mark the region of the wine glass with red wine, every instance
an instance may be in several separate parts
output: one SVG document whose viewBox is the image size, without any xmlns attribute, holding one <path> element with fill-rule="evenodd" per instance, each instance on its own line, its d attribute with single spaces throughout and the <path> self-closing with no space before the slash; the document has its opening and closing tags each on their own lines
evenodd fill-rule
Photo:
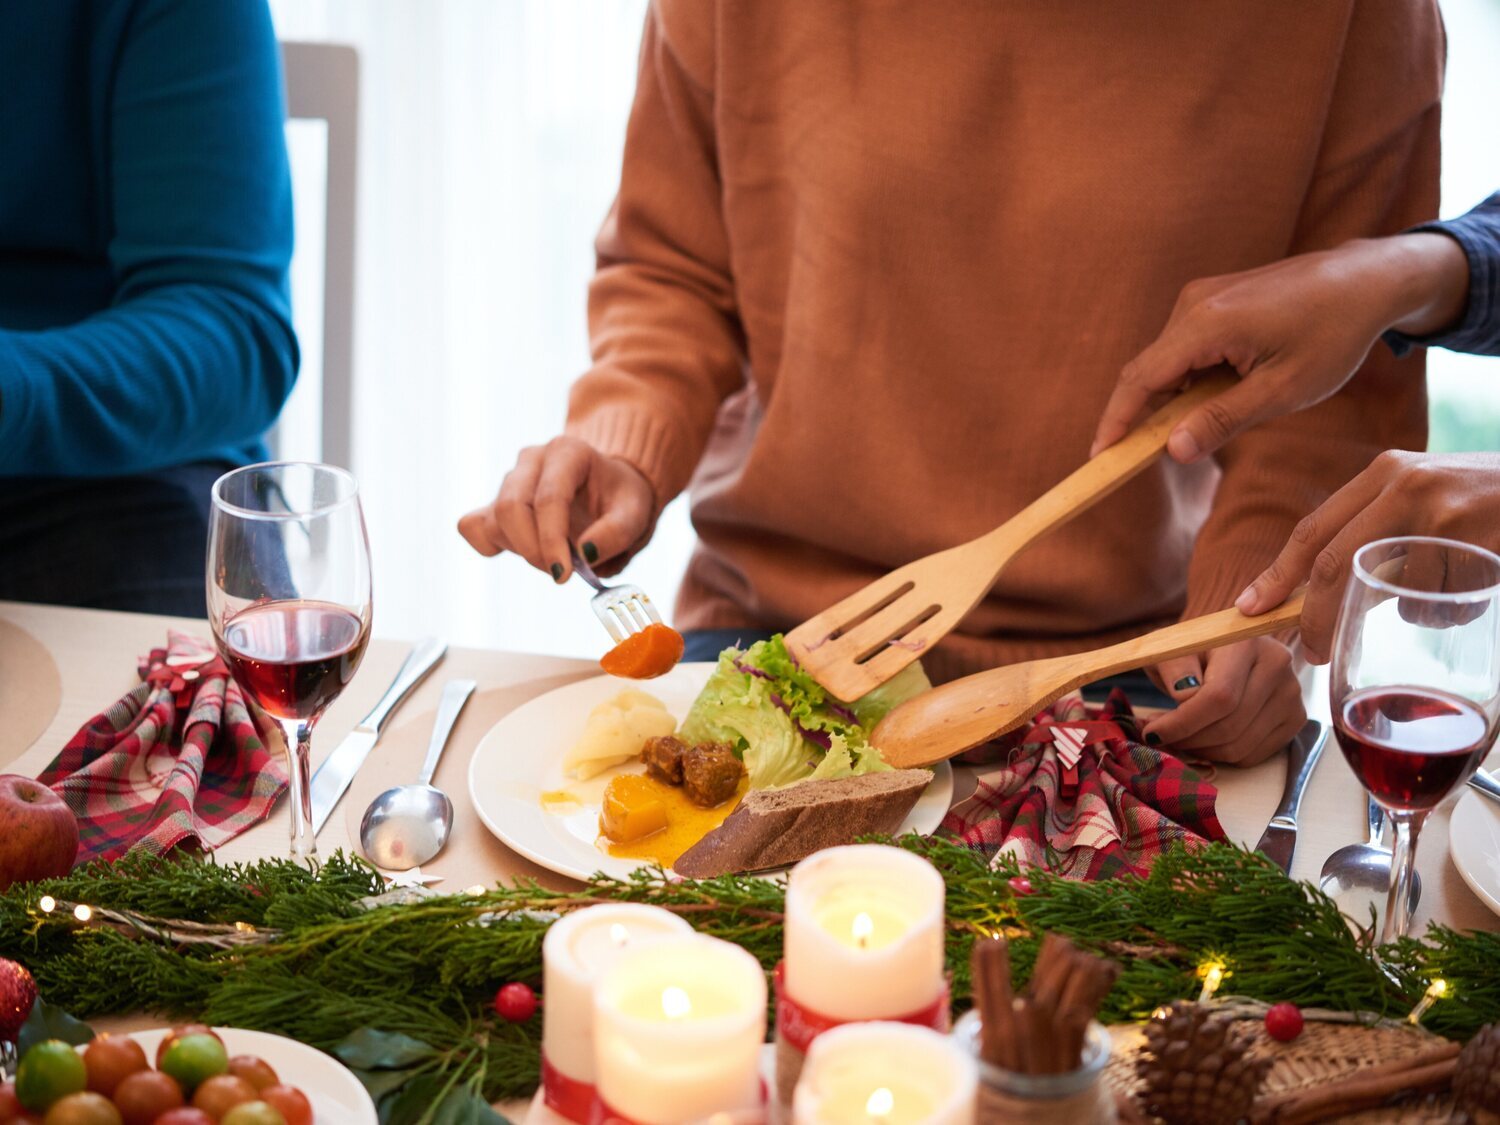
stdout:
<svg viewBox="0 0 1500 1125">
<path fill-rule="evenodd" d="M 1391 818 L 1395 832 L 1392 881 L 1380 941 L 1384 944 L 1406 935 L 1411 921 L 1409 902 L 1417 837 L 1429 812 L 1471 777 L 1494 742 L 1500 717 L 1500 557 L 1480 548 L 1445 539 L 1406 537 L 1375 541 L 1357 552 L 1339 617 L 1331 667 L 1331 701 L 1337 740 L 1357 779 Z"/>
<path fill-rule="evenodd" d="M 312 860 L 316 852 L 311 816 L 310 739 L 316 721 L 350 681 L 360 663 L 369 638 L 372 610 L 369 547 L 355 479 L 343 469 L 314 463 L 282 462 L 252 465 L 226 474 L 213 487 L 206 576 L 209 617 L 219 650 L 241 690 L 281 727 L 290 753 L 291 857 Z"/>
</svg>

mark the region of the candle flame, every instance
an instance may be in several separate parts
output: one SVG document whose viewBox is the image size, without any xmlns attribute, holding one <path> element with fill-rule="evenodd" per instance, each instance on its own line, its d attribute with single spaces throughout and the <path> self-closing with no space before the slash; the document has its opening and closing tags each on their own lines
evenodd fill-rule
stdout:
<svg viewBox="0 0 1500 1125">
<path fill-rule="evenodd" d="M 890 1089 L 881 1086 L 872 1092 L 866 1104 L 866 1114 L 873 1118 L 883 1118 L 888 1116 L 894 1108 L 894 1097 Z"/>
<path fill-rule="evenodd" d="M 611 941 L 617 946 L 623 946 L 627 944 L 629 937 L 629 933 L 623 924 L 613 923 L 610 927 L 609 933 Z"/>
<path fill-rule="evenodd" d="M 661 1001 L 663 1011 L 669 1019 L 679 1019 L 689 1014 L 691 1010 L 691 1001 L 687 994 L 682 988 L 675 986 L 670 986 L 663 990 Z"/>
<path fill-rule="evenodd" d="M 854 918 L 852 924 L 852 933 L 855 940 L 862 949 L 867 947 L 869 939 L 874 932 L 874 925 L 870 915 L 864 912 L 860 912 Z"/>
</svg>

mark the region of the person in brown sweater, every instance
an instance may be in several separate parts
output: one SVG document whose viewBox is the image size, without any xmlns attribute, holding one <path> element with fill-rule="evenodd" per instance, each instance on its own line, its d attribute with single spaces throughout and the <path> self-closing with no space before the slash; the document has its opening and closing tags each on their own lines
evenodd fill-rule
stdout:
<svg viewBox="0 0 1500 1125">
<path fill-rule="evenodd" d="M 697 542 L 674 618 L 684 631 L 788 629 L 893 567 L 991 530 L 1083 462 L 1120 367 L 1153 338 L 1185 283 L 1358 237 L 1396 232 L 1436 214 L 1443 32 L 1432 0 L 1179 0 L 1146 8 L 1072 0 L 1043 4 L 931 0 L 921 5 L 841 0 L 654 0 L 647 16 L 618 197 L 599 235 L 589 317 L 594 365 L 573 387 L 564 436 L 522 453 L 492 503 L 462 518 L 459 530 L 484 555 L 510 549 L 565 582 L 571 538 L 608 572 L 646 544 L 662 506 L 689 486 Z M 1018 556 L 973 614 L 923 662 L 938 680 L 1005 663 L 1097 648 L 1175 619 L 1226 607 L 1274 557 L 1294 524 L 1383 450 L 1425 445 L 1423 359 L 1374 352 L 1344 390 L 1313 409 L 1266 424 L 1191 466 L 1163 459 L 1094 510 Z M 1249 762 L 1275 752 L 1304 720 L 1289 651 L 1279 641 L 1261 638 L 1156 670 L 1181 707 L 1174 746 L 1203 756 Z"/>
</svg>

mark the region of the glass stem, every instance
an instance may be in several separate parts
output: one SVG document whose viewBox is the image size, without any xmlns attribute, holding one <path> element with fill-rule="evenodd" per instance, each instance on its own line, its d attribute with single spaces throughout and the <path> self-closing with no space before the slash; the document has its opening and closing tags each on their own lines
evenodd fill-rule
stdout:
<svg viewBox="0 0 1500 1125">
<path fill-rule="evenodd" d="M 1407 935 L 1412 919 L 1411 890 L 1415 872 L 1414 859 L 1419 832 L 1427 814 L 1425 810 L 1417 812 L 1392 812 L 1388 814 L 1393 827 L 1392 876 L 1380 942 L 1387 944 Z"/>
<path fill-rule="evenodd" d="M 312 724 L 290 720 L 281 724 L 289 755 L 288 770 L 289 783 L 288 796 L 291 813 L 290 834 L 291 856 L 293 860 L 311 862 L 316 860 L 316 844 L 312 822 L 310 748 Z"/>
</svg>

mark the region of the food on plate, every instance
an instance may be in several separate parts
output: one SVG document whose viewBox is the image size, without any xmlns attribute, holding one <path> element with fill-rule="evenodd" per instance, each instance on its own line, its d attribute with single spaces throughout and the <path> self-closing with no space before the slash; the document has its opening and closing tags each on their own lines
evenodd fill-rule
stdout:
<svg viewBox="0 0 1500 1125">
<path fill-rule="evenodd" d="M 659 677 L 670 671 L 681 659 L 684 649 L 684 639 L 675 629 L 661 623 L 652 623 L 621 641 L 601 658 L 600 665 L 607 674 L 630 679 L 647 679 Z"/>
<path fill-rule="evenodd" d="M 659 700 L 645 692 L 627 688 L 595 707 L 588 716 L 583 734 L 564 756 L 563 768 L 567 775 L 576 779 L 586 779 L 623 762 L 636 758 L 647 739 L 670 734 L 676 729 L 676 721 Z"/>
<path fill-rule="evenodd" d="M 261 1090 L 261 1100 L 282 1114 L 287 1125 L 313 1125 L 313 1115 L 311 1106 L 307 1098 L 299 1089 L 285 1085 L 275 1085 Z"/>
<path fill-rule="evenodd" d="M 263 1060 L 256 1056 L 242 1054 L 231 1057 L 228 1064 L 228 1073 L 245 1080 L 257 1091 L 279 1084 L 279 1077 L 273 1068 Z"/>
<path fill-rule="evenodd" d="M 643 838 L 666 828 L 668 821 L 666 804 L 652 778 L 641 775 L 625 774 L 611 779 L 603 795 L 600 817 L 600 831 L 607 838 L 618 843 L 629 843 Z"/>
<path fill-rule="evenodd" d="M 746 776 L 746 769 L 729 744 L 720 742 L 695 745 L 682 754 L 680 760 L 683 791 L 691 802 L 705 808 L 712 808 L 724 802 L 737 793 L 741 782 Z"/>
<path fill-rule="evenodd" d="M 99 1093 L 88 1090 L 68 1095 L 52 1105 L 43 1119 L 43 1125 L 123 1125 L 123 1118 L 110 1099 Z"/>
<path fill-rule="evenodd" d="M 689 748 L 688 744 L 671 735 L 647 739 L 639 754 L 647 769 L 648 775 L 667 785 L 682 785 L 682 756 Z"/>
<path fill-rule="evenodd" d="M 217 1121 L 236 1105 L 259 1100 L 258 1090 L 243 1078 L 226 1073 L 206 1079 L 195 1090 L 191 1105 L 204 1111 Z"/>
<path fill-rule="evenodd" d="M 112 1095 L 121 1082 L 131 1074 L 148 1069 L 150 1064 L 142 1047 L 134 1040 L 124 1036 L 100 1035 L 88 1043 L 82 1052 L 87 1074 L 87 1089 L 108 1096 Z"/>
<path fill-rule="evenodd" d="M 146 1070 L 131 1075 L 124 1079 L 114 1092 L 113 1099 L 122 1116 L 124 1125 L 153 1125 L 157 1118 L 170 1110 L 185 1105 L 185 1099 L 181 1086 L 170 1076 L 154 1070 Z"/>
<path fill-rule="evenodd" d="M 679 855 L 720 824 L 731 812 L 748 787 L 744 779 L 730 799 L 712 808 L 703 808 L 692 801 L 682 787 L 666 785 L 648 775 L 625 775 L 651 788 L 665 808 L 667 823 L 660 831 L 627 843 L 616 842 L 603 835 L 597 843 L 612 856 L 670 867 Z"/>
<path fill-rule="evenodd" d="M 213 1077 L 227 1073 L 228 1057 L 224 1045 L 216 1034 L 195 1033 L 183 1035 L 175 1039 L 160 1058 L 159 1069 L 177 1080 L 189 1095 L 202 1083 Z"/>
<path fill-rule="evenodd" d="M 69 874 L 77 855 L 79 840 L 77 820 L 65 801 L 49 788 L 28 776 L 0 774 L 0 891 L 17 882 L 27 882 Z"/>
<path fill-rule="evenodd" d="M 217 1034 L 209 1026 L 202 1024 L 186 1024 L 172 1027 L 169 1032 L 158 1044 L 155 1055 L 156 1066 L 160 1068 L 162 1059 L 167 1051 L 178 1039 L 188 1035 L 205 1035 L 218 1039 Z"/>
<path fill-rule="evenodd" d="M 30 1047 L 20 1061 L 15 1086 L 0 1083 L 0 1123 L 16 1120 L 35 1121 L 50 1125 L 270 1125 L 313 1125 L 311 1105 L 300 1090 L 280 1083 L 275 1070 L 259 1056 L 238 1055 L 228 1060 L 220 1036 L 202 1025 L 184 1025 L 163 1036 L 159 1070 L 153 1070 L 138 1042 L 126 1036 L 101 1035 L 79 1049 L 59 1040 L 48 1040 Z"/>
<path fill-rule="evenodd" d="M 914 662 L 884 685 L 851 704 L 835 699 L 791 658 L 779 634 L 746 650 L 726 649 L 677 732 L 677 738 L 689 743 L 726 742 L 747 767 L 751 790 L 774 788 L 810 778 L 827 779 L 860 775 L 889 769 L 868 741 L 867 732 L 894 707 L 932 687 L 918 662 Z"/>
<path fill-rule="evenodd" d="M 792 864 L 823 848 L 850 843 L 863 834 L 895 832 L 932 779 L 931 770 L 912 770 L 889 770 L 829 780 L 810 780 L 772 790 L 751 790 L 721 825 L 679 856 L 673 865 L 678 874 L 694 879 Z"/>
<path fill-rule="evenodd" d="M 71 1045 L 61 1040 L 49 1039 L 31 1046 L 20 1060 L 15 1077 L 16 1094 L 22 1105 L 31 1110 L 44 1110 L 67 1095 L 84 1090 L 87 1079 L 86 1067 L 83 1059 Z"/>
</svg>

